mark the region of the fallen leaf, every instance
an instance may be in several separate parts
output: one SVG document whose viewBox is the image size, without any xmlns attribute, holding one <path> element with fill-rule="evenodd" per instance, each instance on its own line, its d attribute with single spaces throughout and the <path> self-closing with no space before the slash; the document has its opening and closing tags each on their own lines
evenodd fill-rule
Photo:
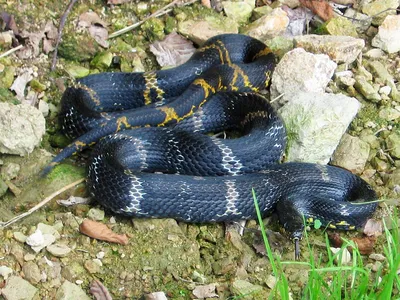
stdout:
<svg viewBox="0 0 400 300">
<path fill-rule="evenodd" d="M 88 28 L 92 25 L 96 25 L 97 24 L 103 26 L 101 27 L 106 27 L 109 25 L 99 17 L 97 13 L 93 12 L 85 12 L 79 16 L 78 23 L 78 27 L 83 27 Z"/>
<path fill-rule="evenodd" d="M 70 196 L 68 199 L 64 200 L 57 200 L 57 202 L 58 204 L 66 207 L 75 205 L 80 204 L 87 204 L 90 202 L 90 198 L 86 198 L 80 197 Z"/>
<path fill-rule="evenodd" d="M 305 7 L 309 9 L 314 13 L 319 16 L 322 20 L 327 21 L 333 18 L 333 10 L 332 8 L 327 1 L 321 0 L 300 0 L 300 4 Z"/>
<path fill-rule="evenodd" d="M 112 300 L 112 297 L 107 288 L 98 280 L 93 280 L 90 285 L 90 293 L 94 296 L 96 300 Z"/>
<path fill-rule="evenodd" d="M 296 9 L 292 9 L 286 6 L 283 6 L 282 9 L 286 12 L 289 19 L 289 23 L 286 29 L 286 33 L 290 36 L 296 36 L 301 35 L 306 31 L 307 25 L 311 20 L 313 16 L 313 13 L 308 9 L 304 7 L 297 7 Z"/>
<path fill-rule="evenodd" d="M 10 90 L 14 91 L 18 100 L 23 101 L 25 98 L 25 90 L 26 86 L 33 78 L 30 72 L 28 70 L 17 77 L 10 88 Z"/>
<path fill-rule="evenodd" d="M 219 296 L 215 293 L 216 287 L 216 285 L 214 284 L 207 284 L 209 285 L 197 286 L 196 286 L 192 293 L 193 293 L 194 296 L 200 299 L 210 298 L 214 298 Z"/>
<path fill-rule="evenodd" d="M 15 35 L 19 35 L 19 31 L 15 21 L 14 16 L 9 14 L 6 12 L 2 12 L 0 15 L 0 17 L 3 21 L 5 25 L 4 28 L 0 28 L 0 29 L 5 30 L 12 30 L 14 34 Z"/>
<path fill-rule="evenodd" d="M 105 224 L 94 221 L 87 219 L 86 219 L 80 224 L 79 228 L 80 232 L 90 237 L 100 240 L 126 245 L 128 244 L 128 238 L 125 234 L 121 235 L 115 233 L 110 229 Z"/>
<path fill-rule="evenodd" d="M 372 219 L 368 219 L 368 220 L 364 226 L 363 231 L 363 233 L 367 236 L 373 236 L 377 237 L 381 235 L 383 231 L 383 228 L 382 223 L 383 222 Z"/>
<path fill-rule="evenodd" d="M 173 32 L 165 37 L 163 41 L 157 41 L 150 45 L 150 50 L 156 57 L 158 64 L 163 67 L 166 66 L 176 66 L 182 64 L 188 60 L 192 55 L 196 51 L 191 41 L 184 38 L 175 32 Z"/>
<path fill-rule="evenodd" d="M 109 42 L 107 41 L 108 37 L 108 31 L 104 27 L 93 25 L 92 24 L 89 28 L 89 32 L 90 34 L 100 46 L 104 48 L 108 48 L 109 46 Z"/>
<path fill-rule="evenodd" d="M 355 237 L 350 239 L 357 245 L 358 251 L 359 249 L 360 254 L 364 255 L 368 255 L 372 253 L 376 241 L 376 237 L 374 236 L 366 236 L 359 238 Z M 332 247 L 338 248 L 342 247 L 343 243 L 343 241 L 338 233 L 329 233 L 328 236 L 330 243 Z M 353 248 L 350 246 L 346 248 L 352 253 Z"/>
</svg>

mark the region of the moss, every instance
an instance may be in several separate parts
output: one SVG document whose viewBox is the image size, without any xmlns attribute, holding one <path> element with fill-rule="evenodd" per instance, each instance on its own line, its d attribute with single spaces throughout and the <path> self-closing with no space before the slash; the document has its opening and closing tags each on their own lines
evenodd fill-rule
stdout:
<svg viewBox="0 0 400 300">
<path fill-rule="evenodd" d="M 48 185 L 56 181 L 72 181 L 77 180 L 85 176 L 86 176 L 85 168 L 63 163 L 63 164 L 58 165 L 47 175 L 45 179 Z"/>
<path fill-rule="evenodd" d="M 81 62 L 88 61 L 99 51 L 102 49 L 88 33 L 84 32 L 83 34 L 79 34 L 74 33 L 64 34 L 63 37 L 63 41 L 60 45 L 58 52 L 60 56 L 68 60 Z"/>
<path fill-rule="evenodd" d="M 11 91 L 6 88 L 0 87 L 0 102 L 5 102 L 14 104 L 18 104 L 20 103 L 15 97 Z"/>
</svg>

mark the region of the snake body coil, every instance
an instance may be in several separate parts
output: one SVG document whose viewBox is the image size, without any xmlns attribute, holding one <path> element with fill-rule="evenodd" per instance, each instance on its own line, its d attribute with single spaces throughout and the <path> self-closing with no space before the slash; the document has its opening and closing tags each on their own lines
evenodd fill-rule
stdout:
<svg viewBox="0 0 400 300">
<path fill-rule="evenodd" d="M 255 218 L 256 214 L 252 196 L 252 187 L 256 192 L 261 211 L 265 214 L 276 210 L 282 225 L 296 238 L 301 237 L 303 226 L 303 216 L 310 221 L 317 219 L 333 228 L 351 229 L 363 225 L 376 208 L 376 203 L 353 203 L 376 200 L 376 194 L 365 181 L 345 170 L 336 167 L 302 163 L 278 163 L 284 150 L 286 138 L 283 123 L 265 99 L 254 92 L 266 88 L 275 65 L 275 57 L 264 44 L 250 37 L 232 34 L 216 36 L 205 43 L 186 64 L 170 70 L 144 73 L 104 73 L 89 76 L 80 80 L 76 86 L 67 89 L 63 96 L 60 120 L 65 133 L 76 140 L 56 157 L 48 170 L 63 159 L 97 142 L 89 165 L 88 186 L 91 193 L 99 203 L 117 213 L 130 216 L 155 217 L 170 217 L 189 222 L 216 222 Z M 243 136 L 237 139 L 222 139 L 204 135 L 204 133 L 231 129 L 242 130 Z"/>
</svg>

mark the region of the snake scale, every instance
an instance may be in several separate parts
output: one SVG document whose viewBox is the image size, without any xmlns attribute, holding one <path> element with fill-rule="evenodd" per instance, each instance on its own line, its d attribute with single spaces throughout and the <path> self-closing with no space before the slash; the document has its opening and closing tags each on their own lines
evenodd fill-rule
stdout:
<svg viewBox="0 0 400 300">
<path fill-rule="evenodd" d="M 348 230 L 362 226 L 378 206 L 373 202 L 377 197 L 372 187 L 359 177 L 339 167 L 305 163 L 279 163 L 285 148 L 286 136 L 284 124 L 272 107 L 258 91 L 267 88 L 277 59 L 264 44 L 253 38 L 238 34 L 224 34 L 212 38 L 199 48 L 187 63 L 172 69 L 142 73 L 103 73 L 91 75 L 81 79 L 63 93 L 60 122 L 66 135 L 76 140 L 55 157 L 45 172 L 64 159 L 96 143 L 89 164 L 87 185 L 92 196 L 103 206 L 116 213 L 128 216 L 165 218 L 169 217 L 188 222 L 217 222 L 250 219 L 254 219 L 256 215 L 252 194 L 252 188 L 256 193 L 261 212 L 265 215 L 276 210 L 280 222 L 295 240 L 301 238 L 305 221 L 319 220 L 326 226 Z M 242 136 L 235 139 L 224 139 L 204 134 L 224 130 L 241 131 Z"/>
</svg>

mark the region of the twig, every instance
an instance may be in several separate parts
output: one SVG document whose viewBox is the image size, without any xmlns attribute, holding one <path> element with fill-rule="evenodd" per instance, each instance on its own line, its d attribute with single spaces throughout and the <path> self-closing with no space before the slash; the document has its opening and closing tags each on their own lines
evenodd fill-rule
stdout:
<svg viewBox="0 0 400 300">
<path fill-rule="evenodd" d="M 174 0 L 174 1 L 162 8 L 140 21 L 136 23 L 110 34 L 108 38 L 113 38 L 123 34 L 133 29 L 138 27 L 151 18 L 156 17 L 158 17 L 166 14 L 172 11 L 172 7 L 176 5 L 177 6 L 184 6 L 192 4 L 200 0 L 190 0 L 190 1 L 179 4 L 180 0 Z"/>
<path fill-rule="evenodd" d="M 80 183 L 84 182 L 85 178 L 82 178 L 66 186 L 55 192 L 30 209 L 26 212 L 19 215 L 13 218 L 6 222 L 0 222 L 0 228 L 4 228 L 31 214 L 52 200 L 56 196 Z"/>
<path fill-rule="evenodd" d="M 57 35 L 57 38 L 55 47 L 53 57 L 51 68 L 51 71 L 54 71 L 56 66 L 57 60 L 58 48 L 61 41 L 62 33 L 63 29 L 65 25 L 66 20 L 73 6 L 77 1 L 78 0 L 71 0 L 62 16 L 61 17 Z"/>
<path fill-rule="evenodd" d="M 7 56 L 19 50 L 19 49 L 23 48 L 23 45 L 20 45 L 7 51 L 2 54 L 0 54 L 0 58 L 6 57 Z"/>
</svg>

